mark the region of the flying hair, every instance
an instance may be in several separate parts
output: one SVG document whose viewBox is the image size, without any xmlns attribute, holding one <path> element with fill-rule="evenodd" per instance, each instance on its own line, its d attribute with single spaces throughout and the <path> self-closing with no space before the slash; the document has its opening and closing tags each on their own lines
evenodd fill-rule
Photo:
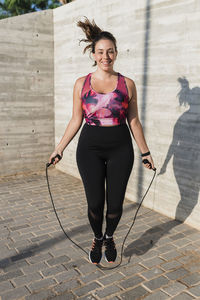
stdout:
<svg viewBox="0 0 200 300">
<path fill-rule="evenodd" d="M 81 28 L 85 34 L 87 38 L 79 40 L 79 46 L 81 41 L 88 43 L 90 43 L 84 48 L 83 53 L 84 53 L 88 50 L 89 50 L 91 55 L 91 53 L 95 53 L 95 46 L 97 42 L 101 39 L 105 39 L 110 40 L 113 42 L 115 47 L 115 51 L 117 51 L 116 40 L 112 33 L 111 33 L 107 31 L 103 31 L 95 22 L 93 18 L 91 22 L 85 15 L 85 20 L 83 21 L 79 21 L 77 22 L 77 26 Z M 96 66 L 97 65 L 96 60 L 93 65 L 94 66 Z"/>
</svg>

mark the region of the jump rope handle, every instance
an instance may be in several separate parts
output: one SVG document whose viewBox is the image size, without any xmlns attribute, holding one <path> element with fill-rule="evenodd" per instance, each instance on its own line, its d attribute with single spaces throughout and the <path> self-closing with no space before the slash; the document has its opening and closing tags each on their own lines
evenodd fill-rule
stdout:
<svg viewBox="0 0 200 300">
<path fill-rule="evenodd" d="M 152 168 L 152 166 L 150 162 L 146 159 L 144 159 L 141 161 L 145 164 L 148 164 L 146 163 L 150 164 L 150 168 L 154 171 L 156 171 L 156 168 Z"/>
<path fill-rule="evenodd" d="M 55 160 L 55 158 L 58 158 L 60 161 L 62 158 L 58 153 L 56 156 L 51 159 L 51 162 L 46 164 L 47 168 L 48 167 L 52 164 L 53 164 L 53 163 Z"/>
</svg>

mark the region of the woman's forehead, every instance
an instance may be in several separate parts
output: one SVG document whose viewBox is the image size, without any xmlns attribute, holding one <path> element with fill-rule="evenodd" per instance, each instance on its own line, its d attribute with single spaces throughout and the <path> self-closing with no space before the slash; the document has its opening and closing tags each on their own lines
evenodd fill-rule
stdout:
<svg viewBox="0 0 200 300">
<path fill-rule="evenodd" d="M 102 39 L 98 41 L 95 46 L 96 50 L 102 50 L 107 49 L 105 50 L 114 49 L 114 44 L 113 42 L 109 40 Z"/>
</svg>

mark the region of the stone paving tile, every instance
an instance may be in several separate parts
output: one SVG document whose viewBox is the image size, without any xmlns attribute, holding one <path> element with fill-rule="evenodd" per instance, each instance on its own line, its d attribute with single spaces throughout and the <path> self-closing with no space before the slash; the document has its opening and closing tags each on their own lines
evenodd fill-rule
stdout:
<svg viewBox="0 0 200 300">
<path fill-rule="evenodd" d="M 190 287 L 196 285 L 194 284 L 200 283 L 200 274 L 198 273 L 194 273 L 192 274 L 191 274 L 181 279 L 181 282 L 186 285 Z"/>
<path fill-rule="evenodd" d="M 80 300 L 94 300 L 98 299 L 91 294 L 88 294 L 88 295 L 77 298 Z M 113 300 L 118 300 L 120 299 L 118 298 L 116 298 L 114 299 L 114 297 Z M 109 298 L 109 299 L 111 299 L 111 298 Z M 64 298 L 63 300 L 65 300 Z"/>
<path fill-rule="evenodd" d="M 186 236 L 182 233 L 180 233 L 170 236 L 170 239 L 175 240 L 177 240 L 185 237 Z"/>
<path fill-rule="evenodd" d="M 170 219 L 145 207 L 141 207 L 136 224 L 130 233 L 125 245 L 122 264 L 119 268 L 107 270 L 98 268 L 90 263 L 87 256 L 68 240 L 60 228 L 51 205 L 44 172 L 39 172 L 26 175 L 0 179 L 0 189 L 2 186 L 4 192 L 0 196 L 0 202 L 4 200 L 4 205 L 0 207 L 0 225 L 3 226 L 0 232 L 0 292 L 1 300 L 41 300 L 45 299 L 65 300 L 69 299 L 92 300 L 106 299 L 110 300 L 168 299 L 200 299 L 200 238 L 199 231 L 179 222 Z M 57 210 L 63 226 L 71 238 L 83 246 L 87 252 L 90 248 L 93 236 L 87 217 L 87 206 L 82 182 L 78 179 L 58 171 L 54 168 L 49 168 L 49 175 L 50 184 Z M 131 219 L 138 206 L 125 199 L 122 218 L 115 234 L 119 257 L 122 243 L 131 223 Z M 111 266 L 102 259 L 102 264 L 107 267 Z"/>
<path fill-rule="evenodd" d="M 170 251 L 166 253 L 160 254 L 160 257 L 166 260 L 170 260 L 181 256 L 181 253 L 175 250 L 171 251 Z"/>
<path fill-rule="evenodd" d="M 47 287 L 55 285 L 56 281 L 55 280 L 51 278 L 46 278 L 48 279 L 44 279 L 37 281 L 36 281 L 32 283 L 27 284 L 28 290 L 32 293 L 37 291 L 43 288 L 47 288 Z"/>
<path fill-rule="evenodd" d="M 143 254 L 142 255 L 142 259 L 144 260 L 148 260 L 152 258 L 157 257 L 159 255 L 159 251 L 153 249 L 152 251 L 152 249 L 147 252 Z M 141 248 L 143 249 L 142 246 Z"/>
<path fill-rule="evenodd" d="M 160 258 L 158 257 L 155 258 L 154 258 L 147 260 L 143 261 L 141 264 L 145 267 L 149 268 L 154 267 L 158 265 L 159 265 L 165 261 Z"/>
<path fill-rule="evenodd" d="M 137 285 L 142 282 L 143 282 L 143 278 L 139 276 L 135 275 L 134 276 L 122 280 L 118 283 L 120 287 L 121 286 L 124 289 L 131 287 L 133 287 Z"/>
<path fill-rule="evenodd" d="M 118 294 L 121 290 L 119 287 L 114 284 L 110 285 L 112 286 L 102 287 L 102 288 L 97 290 L 97 291 L 93 293 L 94 295 L 95 296 L 96 296 L 101 299 L 104 299 L 109 296 L 114 294 Z"/>
<path fill-rule="evenodd" d="M 97 282 L 90 282 L 89 284 L 85 285 L 84 286 L 79 288 L 74 291 L 75 294 L 79 297 L 85 295 L 89 292 L 92 291 L 94 292 L 94 290 L 101 287 Z"/>
<path fill-rule="evenodd" d="M 173 241 L 173 245 L 178 247 L 178 248 L 186 245 L 190 243 L 191 241 L 190 240 L 186 238 L 183 238 L 176 241 Z"/>
<path fill-rule="evenodd" d="M 72 279 L 66 282 L 62 282 L 54 287 L 54 291 L 59 294 L 65 293 L 81 286 L 81 284 L 79 280 L 75 279 Z"/>
<path fill-rule="evenodd" d="M 174 296 L 183 291 L 188 288 L 185 285 L 180 283 L 181 282 L 174 282 L 172 283 L 166 287 L 162 288 L 165 292 L 171 296 Z"/>
<path fill-rule="evenodd" d="M 169 270 L 176 269 L 181 266 L 183 265 L 179 262 L 177 261 L 172 260 L 174 261 L 172 261 L 161 264 L 161 268 L 166 271 Z"/>
<path fill-rule="evenodd" d="M 188 292 L 195 296 L 200 298 L 200 285 L 196 285 L 198 286 L 195 286 L 191 288 L 187 291 L 190 291 Z"/>
<path fill-rule="evenodd" d="M 42 275 L 41 274 L 37 272 L 38 273 L 32 273 L 30 274 L 17 277 L 11 280 L 14 286 L 17 287 L 24 285 L 25 285 L 34 281 L 38 281 L 38 280 L 42 279 Z"/>
<path fill-rule="evenodd" d="M 153 293 L 150 295 L 149 295 L 144 298 L 146 300 L 162 300 L 169 299 L 169 296 L 163 292 L 162 291 L 158 291 L 154 293 Z"/>
<path fill-rule="evenodd" d="M 37 292 L 25 297 L 25 300 L 39 300 L 54 299 L 56 295 L 54 291 L 47 289 L 43 290 Z M 16 298 L 17 300 L 19 299 L 17 298 Z M 20 297 L 19 300 L 21 300 Z"/>
<path fill-rule="evenodd" d="M 129 275 L 135 274 L 135 275 L 140 273 L 145 270 L 148 270 L 142 266 L 138 264 L 135 265 L 127 267 L 126 266 L 120 270 L 122 273 L 123 274 L 126 276 L 131 276 Z"/>
<path fill-rule="evenodd" d="M 72 260 L 66 263 L 63 263 L 63 266 L 67 267 L 65 268 L 68 269 L 79 267 L 83 265 L 89 264 L 88 263 L 88 261 L 84 258 L 79 258 L 81 259 Z M 60 254 L 59 252 L 58 255 Z"/>
<path fill-rule="evenodd" d="M 113 282 L 115 281 L 117 282 L 125 277 L 123 274 L 117 273 L 115 273 L 104 277 L 102 277 L 102 273 L 101 276 L 102 278 L 98 279 L 98 282 L 105 286 L 108 285 L 109 285 Z M 90 274 L 92 275 L 95 273 Z"/>
<path fill-rule="evenodd" d="M 164 271 L 159 268 L 154 268 L 150 270 L 147 270 L 141 273 L 141 275 L 147 279 L 147 280 L 154 279 L 152 278 L 157 277 L 163 273 Z"/>
<path fill-rule="evenodd" d="M 8 300 L 21 299 L 25 296 L 30 295 L 30 293 L 26 287 L 18 287 L 20 288 L 16 288 L 11 291 L 5 292 L 4 291 L 1 295 L 1 299 L 4 300 Z"/>
<path fill-rule="evenodd" d="M 169 282 L 169 280 L 165 277 L 161 275 L 161 276 L 155 278 L 144 283 L 143 285 L 152 291 L 156 289 L 160 288 L 167 285 Z"/>
<path fill-rule="evenodd" d="M 149 293 L 146 289 L 141 286 L 139 286 L 135 288 L 127 291 L 124 293 L 120 294 L 120 298 L 126 300 L 140 299 L 140 297 L 142 297 L 148 294 Z"/>
<path fill-rule="evenodd" d="M 174 300 L 189 300 L 196 299 L 194 297 L 186 293 L 182 293 L 172 298 Z"/>
<path fill-rule="evenodd" d="M 52 258 L 48 260 L 47 261 L 48 265 L 52 266 L 57 265 L 61 263 L 65 263 L 71 259 L 67 256 L 65 255 L 62 256 L 56 257 L 57 258 Z"/>
<path fill-rule="evenodd" d="M 45 270 L 42 270 L 41 272 L 42 276 L 47 277 L 57 274 L 61 273 L 62 272 L 67 270 L 63 267 L 65 266 L 59 265 L 57 265 L 57 266 L 49 268 Z"/>
<path fill-rule="evenodd" d="M 49 268 L 49 266 L 44 262 L 38 262 L 40 263 L 31 264 L 33 265 L 28 265 L 24 267 L 21 268 L 24 273 L 26 274 L 30 274 L 30 273 L 39 271 Z"/>
<path fill-rule="evenodd" d="M 168 251 L 174 250 L 177 248 L 174 246 L 174 242 L 173 244 L 169 244 L 164 246 L 157 247 L 156 249 L 159 253 L 163 254 L 162 253 L 170 252 Z"/>
<path fill-rule="evenodd" d="M 166 275 L 169 279 L 174 280 L 182 278 L 186 276 L 186 274 L 187 276 L 189 272 L 183 268 L 182 267 L 174 271 L 169 271 L 171 272 L 166 273 Z"/>
<path fill-rule="evenodd" d="M 64 294 L 66 295 L 61 295 L 53 297 L 54 300 L 73 300 L 77 298 L 70 292 L 71 293 L 66 294 L 68 295 Z"/>
<path fill-rule="evenodd" d="M 6 290 L 10 290 L 14 289 L 14 287 L 11 283 L 10 281 L 5 281 L 1 283 L 0 284 L 0 296 L 1 294 L 2 293 Z"/>
<path fill-rule="evenodd" d="M 58 283 L 66 281 L 73 278 L 77 278 L 78 276 L 78 272 L 75 270 L 67 270 L 63 272 L 55 275 L 54 277 Z"/>
<path fill-rule="evenodd" d="M 17 277 L 23 275 L 22 271 L 20 270 L 15 270 L 17 271 L 13 271 L 0 275 L 0 282 L 1 282 Z"/>
<path fill-rule="evenodd" d="M 15 258 L 17 257 L 14 257 L 14 262 L 12 258 L 8 260 L 4 261 L 4 263 L 2 263 L 0 268 L 2 267 L 2 269 L 4 272 L 5 273 L 12 271 L 16 271 L 14 270 L 19 269 L 29 265 L 25 259 L 24 260 L 22 256 L 20 256 L 20 259 L 22 260 L 17 260 L 16 262 Z"/>
</svg>

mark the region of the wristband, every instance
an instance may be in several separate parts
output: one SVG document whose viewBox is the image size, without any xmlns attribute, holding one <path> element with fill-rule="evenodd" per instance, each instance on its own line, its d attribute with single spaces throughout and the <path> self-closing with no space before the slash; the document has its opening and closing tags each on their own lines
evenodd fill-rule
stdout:
<svg viewBox="0 0 200 300">
<path fill-rule="evenodd" d="M 142 154 L 140 155 L 143 157 L 150 155 L 150 151 Z"/>
</svg>

